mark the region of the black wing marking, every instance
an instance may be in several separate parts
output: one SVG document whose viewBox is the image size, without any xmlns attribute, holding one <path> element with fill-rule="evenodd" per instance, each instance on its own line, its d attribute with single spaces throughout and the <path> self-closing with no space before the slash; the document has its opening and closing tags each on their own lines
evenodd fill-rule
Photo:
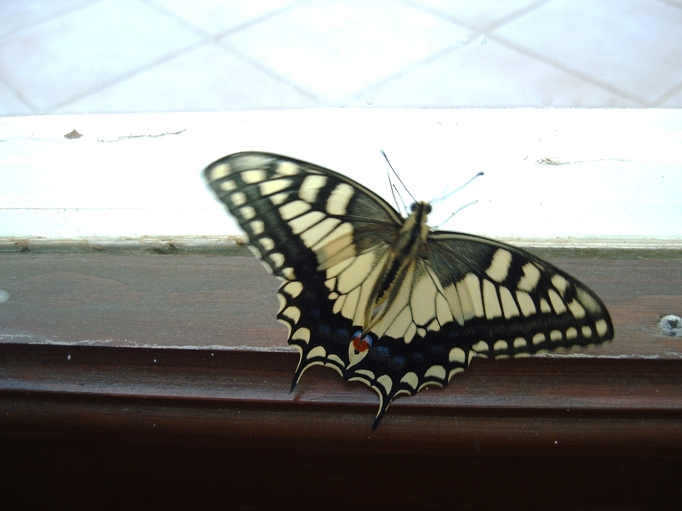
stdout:
<svg viewBox="0 0 682 511">
<path fill-rule="evenodd" d="M 600 344 L 613 338 L 614 330 L 608 310 L 599 297 L 583 283 L 551 264 L 524 250 L 492 240 L 467 234 L 448 232 L 433 232 L 429 238 L 429 262 L 444 289 L 462 290 L 467 296 L 456 295 L 459 300 L 459 320 L 464 319 L 463 329 L 473 340 L 472 348 L 478 355 L 490 358 L 504 358 L 529 355 L 545 351 Z M 457 284 L 466 282 L 466 286 Z"/>
<path fill-rule="evenodd" d="M 385 236 L 399 227 L 402 220 L 395 210 L 376 194 L 338 173 L 306 162 L 274 154 L 254 152 L 245 152 L 227 156 L 213 163 L 205 169 L 205 175 L 210 186 L 248 236 L 249 246 L 270 272 L 285 279 L 306 278 L 316 273 L 320 264 L 318 258 L 328 252 L 330 256 L 343 250 L 352 241 L 355 251 L 360 252 L 385 241 Z"/>
</svg>

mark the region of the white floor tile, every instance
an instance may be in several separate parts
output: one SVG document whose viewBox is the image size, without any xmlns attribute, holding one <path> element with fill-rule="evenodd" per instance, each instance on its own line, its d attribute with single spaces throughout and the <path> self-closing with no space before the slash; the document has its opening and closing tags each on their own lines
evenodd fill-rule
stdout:
<svg viewBox="0 0 682 511">
<path fill-rule="evenodd" d="M 216 45 L 207 45 L 183 54 L 171 60 L 111 86 L 87 97 L 58 109 L 55 113 L 169 112 L 176 111 L 208 111 L 258 109 L 303 108 L 320 106 L 311 98 L 304 95 L 288 85 L 273 78 L 264 72 Z"/>
<path fill-rule="evenodd" d="M 18 33 L 0 42 L 0 76 L 22 92 L 25 97 L 42 111 L 49 111 L 88 92 L 198 41 L 200 37 L 181 25 L 142 3 L 132 0 L 106 0 Z"/>
<path fill-rule="evenodd" d="M 533 6 L 543 3 L 548 0 L 480 0 L 476 1 L 466 0 L 413 0 L 412 5 L 424 7 L 432 12 L 439 13 L 454 21 L 480 30 L 484 30 L 503 19 L 510 17 L 517 12 L 521 12 Z"/>
<path fill-rule="evenodd" d="M 499 43 L 479 38 L 387 85 L 362 95 L 350 105 L 362 106 L 370 96 L 374 106 L 395 107 L 443 108 L 452 107 L 516 107 L 520 105 L 534 107 L 624 107 L 638 105 L 620 96 L 516 51 L 505 47 Z"/>
<path fill-rule="evenodd" d="M 0 0 L 0 116 L 48 113 L 179 111 L 299 108 L 336 106 L 413 107 L 643 107 L 682 108 L 682 0 L 373 0 L 265 0 L 254 2 L 199 0 Z M 218 43 L 209 43 L 210 37 L 221 37 Z"/>
<path fill-rule="evenodd" d="M 74 9 L 85 6 L 94 2 L 94 0 L 4 0 L 0 2 L 0 37 L 17 30 L 45 21 L 62 13 L 66 13 Z"/>
<path fill-rule="evenodd" d="M 318 0 L 287 11 L 223 39 L 226 44 L 273 70 L 279 75 L 310 90 L 331 105 L 338 104 L 348 97 L 449 47 L 455 46 L 471 34 L 468 30 L 412 7 L 388 0 L 379 0 L 370 3 L 357 0 L 336 1 Z"/>
<path fill-rule="evenodd" d="M 657 99 L 682 81 L 682 9 L 653 0 L 554 0 L 494 30 L 492 34 L 574 71 L 599 83 L 604 84 L 647 103 L 654 103 Z"/>
<path fill-rule="evenodd" d="M 31 115 L 35 113 L 32 109 L 21 100 L 8 86 L 1 82 L 0 83 L 0 117 L 26 115 Z"/>
<path fill-rule="evenodd" d="M 185 0 L 151 0 L 152 3 L 180 18 L 188 23 L 209 34 L 214 35 L 240 26 L 253 21 L 287 7 L 301 2 L 301 0 L 274 0 L 240 1 L 194 0 L 190 3 Z"/>
<path fill-rule="evenodd" d="M 665 108 L 682 108 L 682 89 L 675 94 L 660 104 L 660 107 Z"/>
</svg>

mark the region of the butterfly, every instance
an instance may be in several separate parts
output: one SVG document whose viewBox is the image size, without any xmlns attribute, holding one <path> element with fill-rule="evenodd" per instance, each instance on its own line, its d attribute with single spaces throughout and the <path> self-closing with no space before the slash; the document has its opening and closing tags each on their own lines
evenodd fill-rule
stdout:
<svg viewBox="0 0 682 511">
<path fill-rule="evenodd" d="M 575 346 L 595 345 L 613 339 L 614 329 L 607 308 L 596 294 L 572 276 L 526 251 L 494 240 L 465 233 L 431 230 L 426 223 L 432 206 L 426 202 L 415 202 L 407 219 L 374 192 L 338 172 L 281 155 L 258 152 L 242 152 L 222 157 L 203 170 L 208 184 L 248 236 L 248 246 L 270 272 L 283 280 L 278 292 L 280 321 L 288 328 L 288 343 L 300 352 L 300 359 L 293 377 L 292 392 L 306 369 L 319 364 L 336 370 L 345 380 L 364 382 L 378 393 L 380 404 L 372 429 L 377 427 L 393 399 L 402 394 L 413 395 L 428 385 L 445 386 L 453 376 L 465 370 L 475 356 L 498 359 L 520 357 Z"/>
</svg>

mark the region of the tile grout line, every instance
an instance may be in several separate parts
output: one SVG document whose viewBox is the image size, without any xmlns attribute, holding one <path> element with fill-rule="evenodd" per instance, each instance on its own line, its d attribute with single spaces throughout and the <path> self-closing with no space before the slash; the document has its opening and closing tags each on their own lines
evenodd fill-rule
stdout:
<svg viewBox="0 0 682 511">
<path fill-rule="evenodd" d="M 530 4 L 525 7 L 512 12 L 506 16 L 501 18 L 482 27 L 475 26 L 465 21 L 433 8 L 417 3 L 413 0 L 400 0 L 403 4 L 408 5 L 449 22 L 462 26 L 478 33 L 485 33 L 505 24 L 510 21 L 515 19 L 532 11 L 543 5 L 551 2 L 553 0 L 537 0 L 534 4 Z"/>
<path fill-rule="evenodd" d="M 20 91 L 16 89 L 13 85 L 4 78 L 0 76 L 0 82 L 20 101 L 30 110 L 32 111 L 32 115 L 39 115 L 41 112 L 35 105 L 22 95 Z"/>
<path fill-rule="evenodd" d="M 98 3 L 101 3 L 106 0 L 83 0 L 80 4 L 53 13 L 47 16 L 37 18 L 32 21 L 15 28 L 4 34 L 0 35 L 0 45 L 6 40 L 22 32 L 23 31 L 38 27 L 43 24 L 73 13 L 87 8 Z"/>
<path fill-rule="evenodd" d="M 682 9 L 682 4 L 680 4 L 680 3 L 668 0 L 653 0 L 659 3 L 661 3 L 680 9 Z"/>
<path fill-rule="evenodd" d="M 681 91 L 682 91 L 682 81 L 674 86 L 666 92 L 662 94 L 654 101 L 652 101 L 650 106 L 662 108 L 667 108 L 665 107 L 660 107 L 660 104 L 666 101 Z"/>
<path fill-rule="evenodd" d="M 207 40 L 216 42 L 219 39 L 245 29 L 283 13 L 310 2 L 314 0 L 300 0 L 295 3 L 267 12 L 240 24 L 219 32 L 212 34 L 192 24 L 182 17 L 154 3 L 150 3 L 149 0 L 138 0 L 141 2 L 160 13 L 207 38 Z"/>
<path fill-rule="evenodd" d="M 62 108 L 70 104 L 84 99 L 93 94 L 97 93 L 149 70 L 153 69 L 184 54 L 212 43 L 209 39 L 191 44 L 173 53 L 161 57 L 156 60 L 146 63 L 142 66 L 120 75 L 96 87 L 93 87 L 82 93 L 67 100 L 52 106 L 48 109 L 46 109 L 46 113 L 51 113 L 55 110 Z"/>
<path fill-rule="evenodd" d="M 401 78 L 417 71 L 422 67 L 443 58 L 461 48 L 480 40 L 480 36 L 488 38 L 511 50 L 576 78 L 584 82 L 618 95 L 634 103 L 640 107 L 654 107 L 664 102 L 682 90 L 682 82 L 675 85 L 652 101 L 646 101 L 634 94 L 608 84 L 602 83 L 598 80 L 508 40 L 503 37 L 488 33 L 553 1 L 551 0 L 538 0 L 531 4 L 491 23 L 486 24 L 482 30 L 426 6 L 420 5 L 413 0 L 398 0 L 398 2 L 434 16 L 455 25 L 466 29 L 473 33 L 469 40 L 442 48 L 419 61 L 400 70 L 353 94 L 338 102 L 339 107 L 353 100 L 361 100 L 367 92 L 384 87 Z M 185 19 L 148 0 L 137 0 L 142 4 L 154 10 L 161 15 L 176 22 L 203 39 L 159 58 L 110 80 L 76 96 L 42 111 L 29 101 L 5 79 L 0 76 L 0 81 L 6 85 L 12 94 L 37 115 L 49 113 L 95 94 L 159 66 L 196 49 L 213 45 L 233 55 L 278 81 L 319 103 L 328 106 L 328 102 L 324 95 L 319 96 L 302 85 L 284 78 L 264 64 L 233 48 L 225 38 L 286 12 L 312 2 L 314 0 L 301 0 L 269 12 L 236 26 L 212 35 L 191 24 Z M 7 39 L 23 31 L 37 27 L 45 23 L 98 4 L 105 0 L 82 0 L 78 5 L 53 13 L 47 17 L 35 20 L 0 36 L 0 44 Z M 665 0 L 654 0 L 655 2 L 682 9 L 682 5 Z"/>
<path fill-rule="evenodd" d="M 303 86 L 295 82 L 291 82 L 260 62 L 249 57 L 238 50 L 232 47 L 226 41 L 214 41 L 214 43 L 224 50 L 235 56 L 241 60 L 255 67 L 272 78 L 294 89 L 305 96 L 313 100 L 326 106 L 329 106 L 326 101 L 322 101 L 317 95 Z"/>
<path fill-rule="evenodd" d="M 643 107 L 649 106 L 644 100 L 629 93 L 596 81 L 591 78 L 544 57 L 517 46 L 499 36 L 488 34 L 507 23 L 551 2 L 553 0 L 540 0 L 514 12 L 507 16 L 487 25 L 482 29 L 438 11 L 422 5 L 416 4 L 409 0 L 400 0 L 405 4 L 415 7 L 447 21 L 451 22 L 473 31 L 480 35 L 459 46 L 462 47 L 467 45 L 483 36 L 499 43 L 505 47 L 528 57 L 535 61 L 552 67 L 589 84 L 619 95 Z M 418 66 L 413 66 L 407 71 L 395 74 L 391 77 L 365 89 L 359 93 L 349 97 L 346 101 L 361 99 L 363 94 L 368 90 L 375 89 L 389 85 L 391 81 L 398 79 L 416 70 Z M 451 48 L 422 61 L 421 65 L 425 65 L 447 55 L 458 48 Z"/>
<path fill-rule="evenodd" d="M 249 28 L 257 24 L 284 13 L 302 6 L 305 4 L 313 2 L 315 0 L 299 0 L 298 2 L 272 11 L 231 28 L 215 34 L 213 37 L 217 40 Z"/>
<path fill-rule="evenodd" d="M 363 95 L 368 91 L 374 91 L 387 86 L 391 83 L 412 73 L 422 67 L 438 60 L 450 54 L 459 49 L 478 41 L 479 37 L 474 37 L 460 43 L 453 44 L 435 52 L 421 60 L 396 72 L 391 75 L 384 78 L 356 93 L 351 94 L 344 99 L 344 104 L 354 100 L 361 100 Z"/>
<path fill-rule="evenodd" d="M 153 2 L 149 2 L 148 0 L 137 0 L 137 1 L 169 19 L 176 22 L 185 28 L 206 39 L 210 38 L 212 36 L 200 28 L 193 25 L 183 18 L 176 15 L 171 11 L 169 11 Z"/>
<path fill-rule="evenodd" d="M 232 49 L 223 45 L 219 39 L 223 38 L 227 34 L 233 33 L 286 11 L 312 1 L 313 0 L 305 0 L 265 14 L 248 22 L 220 33 L 212 35 L 189 23 L 183 18 L 179 17 L 168 11 L 144 0 L 138 0 L 143 4 L 159 13 L 180 24 L 187 29 L 202 37 L 201 41 L 192 44 L 172 54 L 146 64 L 142 67 L 130 71 L 96 87 L 90 89 L 75 97 L 51 107 L 47 112 L 49 113 L 74 103 L 147 71 L 153 69 L 182 55 L 199 48 L 214 44 L 231 53 L 285 84 L 294 88 L 307 97 L 311 97 L 315 102 L 320 100 L 308 91 L 294 84 L 291 84 L 261 65 L 258 65 Z"/>
<path fill-rule="evenodd" d="M 548 59 L 544 56 L 522 47 L 497 35 L 485 34 L 488 38 L 499 43 L 508 48 L 518 52 L 540 62 L 562 71 L 581 80 L 621 96 L 640 105 L 640 107 L 645 107 L 649 106 L 647 101 L 629 92 L 599 81 L 574 69 L 568 67 L 558 62 Z"/>
</svg>

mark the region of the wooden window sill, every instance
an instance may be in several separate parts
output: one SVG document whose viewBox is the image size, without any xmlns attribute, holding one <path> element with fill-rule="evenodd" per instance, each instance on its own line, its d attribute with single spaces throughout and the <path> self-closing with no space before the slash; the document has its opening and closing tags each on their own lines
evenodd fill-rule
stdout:
<svg viewBox="0 0 682 511">
<path fill-rule="evenodd" d="M 274 320 L 276 281 L 251 257 L 226 257 L 178 251 L 173 255 L 116 253 L 88 251 L 1 253 L 0 287 L 10 293 L 10 300 L 0 305 L 0 424 L 7 501 L 25 508 L 48 504 L 53 509 L 93 504 L 98 508 L 130 505 L 268 508 L 310 507 L 437 508 L 650 509 L 679 507 L 682 496 L 682 340 L 656 331 L 658 317 L 682 310 L 682 258 L 674 252 L 606 252 L 542 254 L 595 289 L 610 308 L 616 330 L 614 343 L 581 354 L 502 361 L 474 360 L 471 368 L 446 387 L 395 400 L 377 431 L 370 431 L 378 400 L 369 388 L 341 380 L 335 372 L 317 367 L 308 371 L 293 394 L 288 392 L 298 355 L 286 347 L 284 331 Z"/>
</svg>

